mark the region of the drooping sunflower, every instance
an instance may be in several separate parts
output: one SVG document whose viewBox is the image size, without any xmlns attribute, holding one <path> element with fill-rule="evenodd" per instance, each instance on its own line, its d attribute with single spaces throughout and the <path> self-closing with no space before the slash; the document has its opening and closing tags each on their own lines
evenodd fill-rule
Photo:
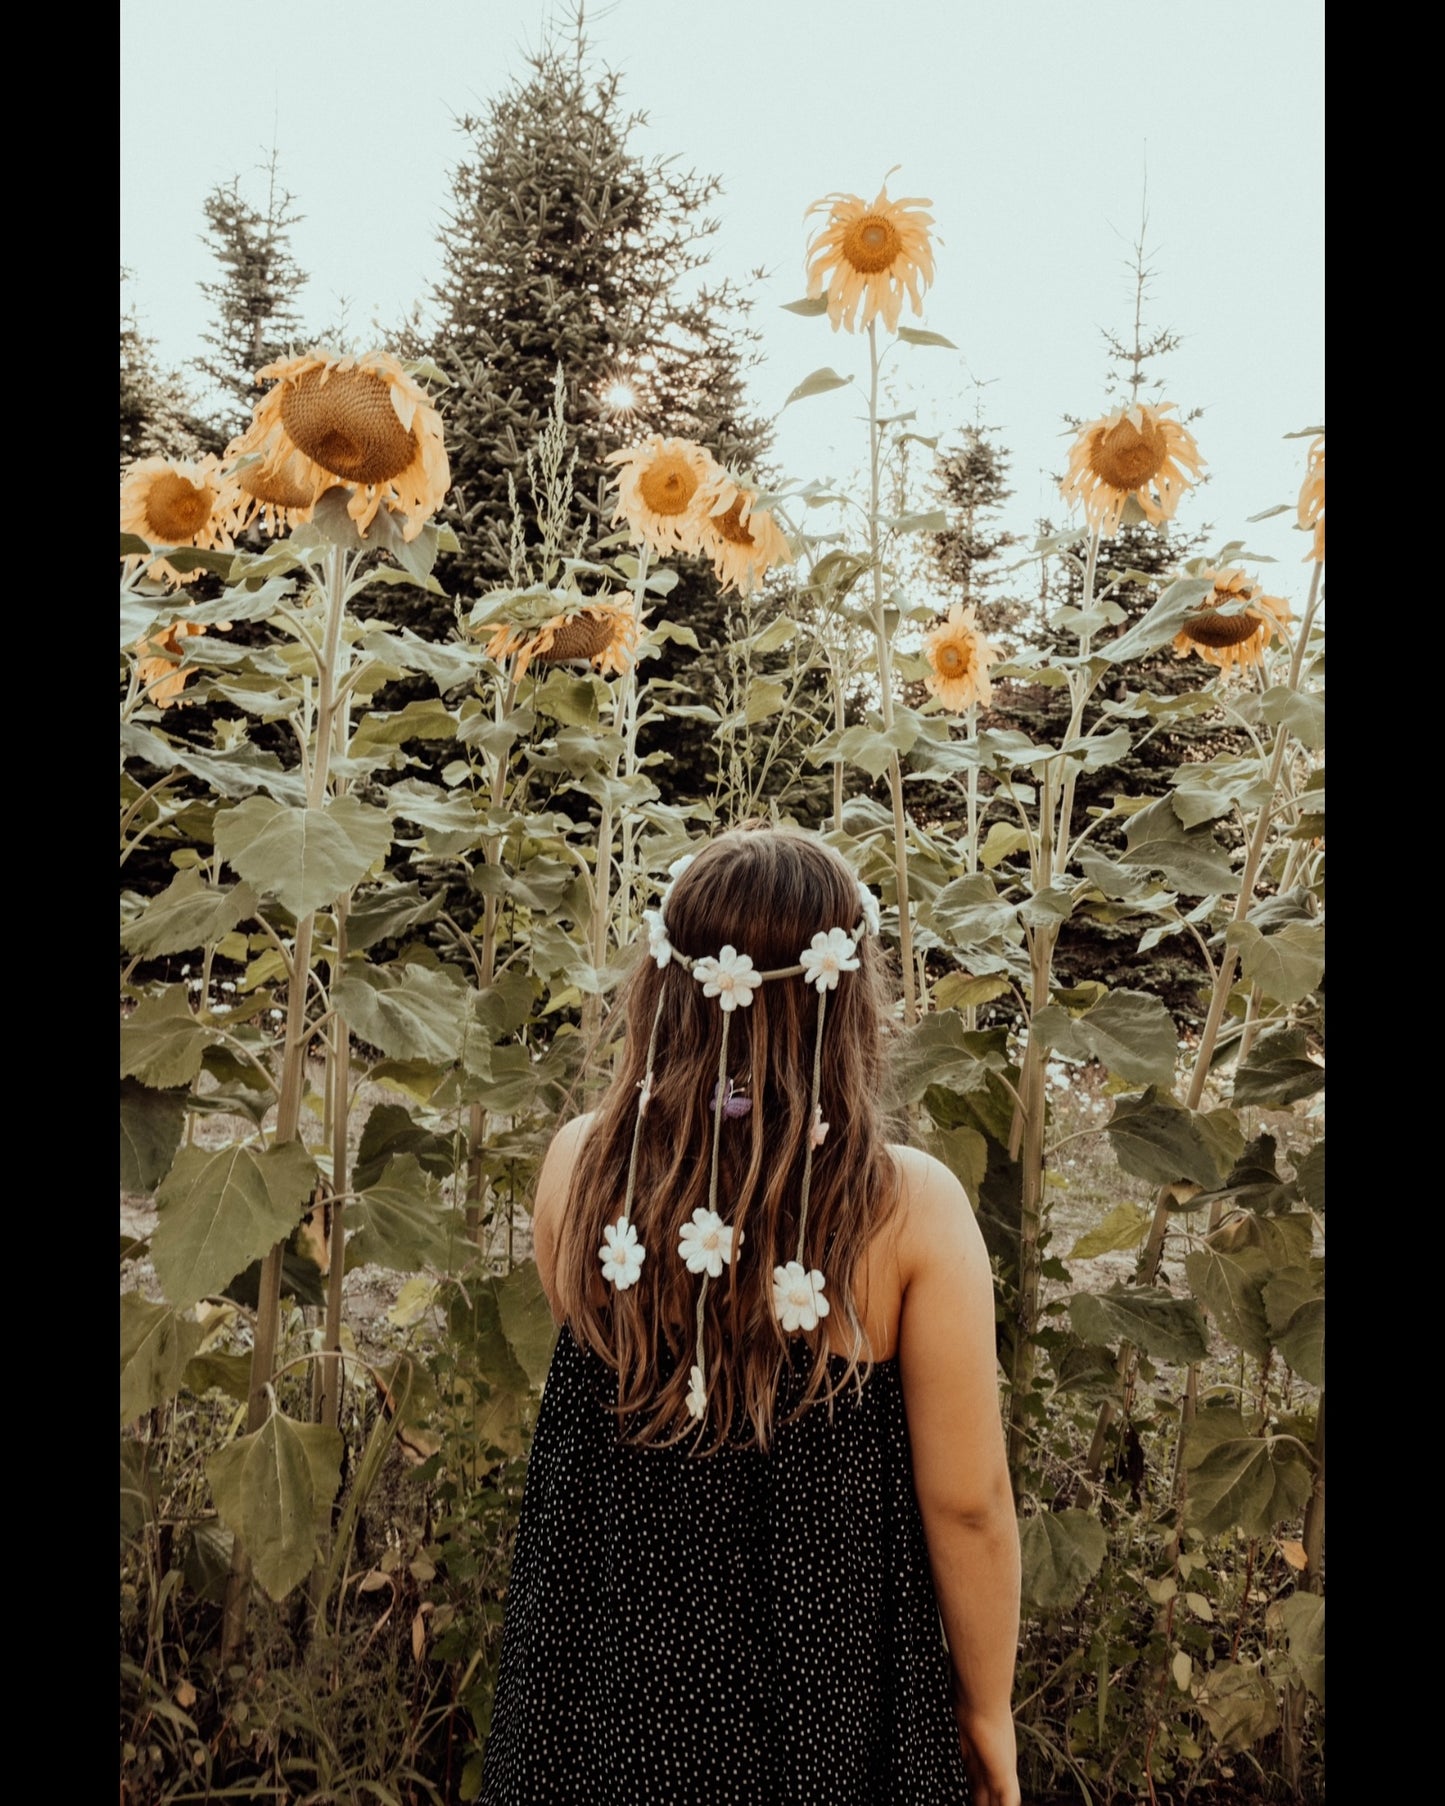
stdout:
<svg viewBox="0 0 1445 1806">
<path fill-rule="evenodd" d="M 766 571 L 774 564 L 792 561 L 793 554 L 771 511 L 756 507 L 758 489 L 733 477 L 730 473 L 720 470 L 701 496 L 701 550 L 710 558 L 722 588 L 746 595 L 758 586 Z"/>
<path fill-rule="evenodd" d="M 517 654 L 515 677 L 520 680 L 531 662 L 558 663 L 587 660 L 601 674 L 620 674 L 631 667 L 639 640 L 638 622 L 631 604 L 597 599 L 570 613 L 560 614 L 534 628 L 503 623 L 493 629 L 485 647 L 488 656 L 499 661 Z"/>
<path fill-rule="evenodd" d="M 120 530 L 135 534 L 154 546 L 231 550 L 234 544 L 236 494 L 233 482 L 218 459 L 209 455 L 190 461 L 153 457 L 138 461 L 125 473 L 120 490 Z M 191 583 L 199 571 L 180 572 L 162 558 L 149 563 L 148 572 L 175 584 Z"/>
<path fill-rule="evenodd" d="M 1182 424 L 1166 416 L 1175 404 L 1133 404 L 1082 427 L 1071 449 L 1067 475 L 1060 487 L 1066 502 L 1082 504 L 1088 522 L 1106 538 L 1117 533 L 1126 502 L 1132 496 L 1149 521 L 1157 525 L 1173 517 L 1181 496 L 1205 465 L 1191 434 Z"/>
<path fill-rule="evenodd" d="M 138 656 L 137 682 L 146 699 L 162 710 L 178 702 L 185 685 L 195 673 L 194 669 L 181 669 L 182 641 L 188 637 L 205 633 L 202 625 L 179 619 L 157 634 L 137 641 L 135 649 Z"/>
<path fill-rule="evenodd" d="M 1264 594 L 1257 579 L 1250 579 L 1240 567 L 1201 570 L 1198 575 L 1213 582 L 1213 590 L 1189 616 L 1172 643 L 1178 658 L 1196 654 L 1227 673 L 1259 664 L 1272 638 L 1284 639 L 1291 613 L 1285 599 Z M 1250 606 L 1235 613 L 1219 613 L 1221 607 L 1242 601 Z"/>
<path fill-rule="evenodd" d="M 1301 528 L 1313 533 L 1312 547 L 1304 561 L 1323 562 L 1325 558 L 1324 490 L 1325 486 L 1325 439 L 1323 433 L 1310 443 L 1307 471 L 1301 487 L 1298 504 L 1298 523 Z"/>
<path fill-rule="evenodd" d="M 414 540 L 444 499 L 451 480 L 439 415 L 423 390 L 392 355 L 377 350 L 360 357 L 340 357 L 317 351 L 266 366 L 256 380 L 274 379 L 274 385 L 255 407 L 252 425 L 228 447 L 228 457 L 260 453 L 252 483 L 278 477 L 284 490 L 300 495 L 310 491 L 312 499 L 338 482 L 353 490 L 347 511 L 364 535 L 382 505 L 404 516 L 403 539 Z"/>
<path fill-rule="evenodd" d="M 650 434 L 637 444 L 608 455 L 606 462 L 619 465 L 618 500 L 612 524 L 625 521 L 634 538 L 645 542 L 654 552 L 666 556 L 670 551 L 697 552 L 700 548 L 701 522 L 700 493 L 720 472 L 708 450 L 688 439 Z"/>
<path fill-rule="evenodd" d="M 934 280 L 934 262 L 928 227 L 933 223 L 930 200 L 920 197 L 889 199 L 886 181 L 871 205 L 856 195 L 834 192 L 811 204 L 803 217 L 824 213 L 827 219 L 810 237 L 807 249 L 808 297 L 815 299 L 826 293 L 832 329 L 865 327 L 879 315 L 889 331 L 896 331 L 905 293 L 916 316 L 922 313 L 922 293 Z"/>
<path fill-rule="evenodd" d="M 930 631 L 924 638 L 924 653 L 929 666 L 925 687 L 950 711 L 962 711 L 975 702 L 987 703 L 992 699 L 988 667 L 1000 654 L 978 628 L 975 605 L 952 604 L 944 621 Z"/>
<path fill-rule="evenodd" d="M 234 471 L 237 493 L 237 525 L 239 530 L 257 519 L 264 530 L 276 536 L 310 519 L 317 497 L 330 482 L 315 465 L 293 446 L 273 462 L 263 457 Z"/>
</svg>

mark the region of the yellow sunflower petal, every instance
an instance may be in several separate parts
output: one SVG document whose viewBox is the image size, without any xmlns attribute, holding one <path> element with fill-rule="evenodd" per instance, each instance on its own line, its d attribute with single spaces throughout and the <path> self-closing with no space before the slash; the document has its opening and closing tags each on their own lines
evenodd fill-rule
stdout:
<svg viewBox="0 0 1445 1806">
<path fill-rule="evenodd" d="M 1071 448 L 1067 475 L 1059 487 L 1067 503 L 1081 505 L 1089 524 L 1106 538 L 1117 534 L 1126 502 L 1132 497 L 1155 526 L 1173 518 L 1180 499 L 1205 466 L 1192 436 L 1182 424 L 1168 417 L 1175 403 L 1152 405 L 1137 403 L 1081 427 Z"/>
<path fill-rule="evenodd" d="M 918 196 L 890 201 L 885 183 L 871 205 L 854 195 L 834 192 L 814 203 L 804 215 L 825 214 L 826 219 L 809 240 L 805 257 L 809 297 L 818 298 L 826 292 L 829 317 L 834 330 L 866 327 L 880 315 L 889 331 L 896 331 L 905 294 L 916 316 L 922 312 L 922 293 L 933 281 L 934 264 L 928 227 L 933 223 L 929 201 Z"/>
<path fill-rule="evenodd" d="M 219 459 L 209 455 L 195 460 L 175 460 L 159 457 L 143 459 L 130 466 L 122 479 L 120 495 L 120 528 L 158 546 L 230 550 L 234 545 L 238 499 L 234 481 Z M 192 583 L 200 572 L 181 572 L 163 559 L 149 561 L 148 572 L 173 584 Z M 140 561 L 134 555 L 126 560 L 128 568 Z"/>
<path fill-rule="evenodd" d="M 925 635 L 923 650 L 929 669 L 924 685 L 948 710 L 960 712 L 975 703 L 987 703 L 992 699 L 988 667 L 1000 654 L 978 628 L 975 605 L 964 606 L 953 603 L 944 621 Z"/>
<path fill-rule="evenodd" d="M 702 525 L 701 495 L 718 475 L 718 467 L 704 447 L 686 439 L 650 434 L 638 444 L 608 455 L 606 462 L 618 465 L 618 500 L 612 524 L 625 521 L 634 539 L 647 544 L 654 552 L 666 556 L 670 551 L 698 552 Z"/>
<path fill-rule="evenodd" d="M 1291 614 L 1285 599 L 1268 595 L 1239 567 L 1201 570 L 1200 576 L 1213 582 L 1214 589 L 1190 614 L 1172 644 L 1177 657 L 1197 655 L 1226 673 L 1241 672 L 1261 663 L 1272 639 L 1286 640 Z M 1228 604 L 1248 603 L 1248 608 L 1220 613 Z"/>
</svg>

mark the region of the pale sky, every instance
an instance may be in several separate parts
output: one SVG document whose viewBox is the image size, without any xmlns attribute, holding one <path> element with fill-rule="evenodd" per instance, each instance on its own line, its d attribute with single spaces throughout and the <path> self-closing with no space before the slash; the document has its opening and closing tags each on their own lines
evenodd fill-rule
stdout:
<svg viewBox="0 0 1445 1806">
<path fill-rule="evenodd" d="M 1270 586 L 1302 602 L 1306 540 L 1283 516 L 1247 528 L 1247 516 L 1298 496 L 1305 443 L 1283 435 L 1323 424 L 1323 0 L 1091 0 L 732 0 L 725 6 L 682 6 L 678 0 L 616 0 L 587 10 L 596 60 L 622 72 L 625 102 L 648 115 L 632 146 L 722 179 L 712 273 L 754 283 L 764 361 L 752 379 L 758 410 L 772 414 L 802 377 L 824 364 L 866 383 L 866 340 L 780 310 L 803 293 L 807 205 L 832 190 L 873 198 L 891 167 L 890 195 L 932 198 L 937 276 L 917 324 L 953 339 L 957 352 L 901 346 L 894 359 L 925 434 L 971 423 L 982 383 L 983 415 L 1012 459 L 1007 525 L 1026 533 L 1039 514 L 1067 518 L 1050 479 L 1067 461 L 1066 414 L 1093 419 L 1109 404 L 1103 328 L 1127 338 L 1133 317 L 1132 251 L 1147 183 L 1152 288 L 1144 324 L 1184 338 L 1159 368 L 1166 398 L 1203 413 L 1191 426 L 1213 481 L 1181 502 L 1180 524 L 1276 557 Z M 298 301 L 304 321 L 318 329 L 347 301 L 352 334 L 377 345 L 437 281 L 450 172 L 468 146 L 456 123 L 519 77 L 549 18 L 567 32 L 565 6 L 538 0 L 248 0 L 244 8 L 196 7 L 192 0 L 121 0 L 121 263 L 133 274 L 126 295 L 168 367 L 201 355 L 209 311 L 198 285 L 217 271 L 201 240 L 205 194 L 236 176 L 257 202 L 271 145 L 304 221 L 292 233 L 295 256 L 312 279 Z M 848 477 L 866 447 L 859 400 L 851 388 L 797 403 L 782 416 L 773 456 L 791 478 Z"/>
</svg>

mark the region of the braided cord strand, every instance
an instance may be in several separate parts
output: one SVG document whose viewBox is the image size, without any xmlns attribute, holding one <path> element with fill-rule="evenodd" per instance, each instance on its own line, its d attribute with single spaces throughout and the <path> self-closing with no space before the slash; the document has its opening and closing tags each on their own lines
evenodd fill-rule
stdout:
<svg viewBox="0 0 1445 1806">
<path fill-rule="evenodd" d="M 818 1008 L 812 1073 L 811 1106 L 808 1122 L 804 1164 L 800 1195 L 800 1216 L 796 1260 L 807 1269 L 804 1259 L 804 1246 L 809 1202 L 814 1136 L 819 1117 L 820 1103 L 821 1053 L 828 990 L 821 988 L 818 993 Z"/>
<path fill-rule="evenodd" d="M 732 1011 L 723 1010 L 717 1082 L 713 1102 L 713 1132 L 708 1197 L 710 1211 L 717 1213 L 718 1187 L 721 1135 L 727 1067 L 727 1052 Z M 705 1271 L 699 1291 L 696 1319 L 696 1365 L 701 1376 L 701 1389 L 706 1393 L 706 1371 L 704 1337 L 704 1306 L 710 1275 Z"/>
</svg>

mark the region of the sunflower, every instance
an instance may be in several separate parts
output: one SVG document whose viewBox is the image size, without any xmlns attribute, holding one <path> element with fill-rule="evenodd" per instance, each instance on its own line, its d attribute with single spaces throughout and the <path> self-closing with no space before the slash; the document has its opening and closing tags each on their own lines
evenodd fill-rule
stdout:
<svg viewBox="0 0 1445 1806">
<path fill-rule="evenodd" d="M 792 561 L 793 554 L 784 535 L 770 511 L 756 507 L 758 490 L 720 470 L 701 497 L 701 550 L 710 557 L 723 590 L 731 588 L 741 595 L 753 591 L 772 564 Z"/>
<path fill-rule="evenodd" d="M 120 496 L 120 529 L 140 536 L 153 546 L 232 549 L 236 498 L 233 481 L 216 457 L 208 455 L 190 462 L 151 456 L 132 465 L 122 481 Z M 177 585 L 194 581 L 199 571 L 181 572 L 164 559 L 151 562 L 149 572 Z"/>
<path fill-rule="evenodd" d="M 318 495 L 330 483 L 312 462 L 293 446 L 273 461 L 264 457 L 233 472 L 237 491 L 237 529 L 257 519 L 265 531 L 275 535 L 310 519 Z M 233 445 L 227 455 L 235 455 Z"/>
<path fill-rule="evenodd" d="M 1172 643 L 1178 658 L 1194 653 L 1226 672 L 1259 664 L 1272 638 L 1283 638 L 1291 616 L 1286 600 L 1264 594 L 1257 580 L 1249 579 L 1241 568 L 1231 567 L 1222 570 L 1204 569 L 1198 575 L 1213 582 L 1213 591 L 1189 616 Z M 1217 611 L 1226 604 L 1247 602 L 1250 607 L 1227 615 Z"/>
<path fill-rule="evenodd" d="M 932 223 L 932 214 L 918 210 L 933 205 L 927 198 L 888 199 L 886 182 L 871 206 L 855 194 L 833 193 L 812 204 L 803 217 L 825 212 L 827 221 L 814 232 L 807 246 L 808 297 L 816 299 L 826 291 L 828 312 L 833 328 L 866 326 L 880 315 L 889 331 L 896 331 L 905 291 L 916 315 L 922 314 L 922 293 L 933 281 L 934 264 L 928 228 Z"/>
<path fill-rule="evenodd" d="M 193 669 L 181 669 L 182 641 L 187 637 L 204 633 L 202 625 L 179 619 L 154 636 L 144 638 L 136 643 L 138 685 L 148 700 L 162 710 L 179 701 L 184 686 L 195 673 Z"/>
<path fill-rule="evenodd" d="M 488 656 L 499 661 L 517 654 L 516 679 L 522 678 L 530 662 L 557 663 L 586 660 L 601 674 L 618 674 L 631 668 L 639 638 L 638 621 L 631 605 L 601 600 L 586 604 L 578 610 L 556 616 L 534 628 L 502 623 L 493 629 L 485 647 Z"/>
<path fill-rule="evenodd" d="M 444 499 L 451 480 L 439 414 L 415 382 L 392 355 L 377 350 L 360 357 L 341 357 L 316 352 L 274 363 L 259 371 L 257 380 L 276 379 L 254 410 L 252 426 L 228 447 L 229 457 L 260 453 L 254 482 L 276 477 L 290 493 L 316 496 L 338 481 L 354 490 L 347 511 L 364 535 L 383 503 L 405 517 L 404 540 L 413 540 Z"/>
<path fill-rule="evenodd" d="M 651 434 L 633 446 L 608 455 L 606 462 L 621 465 L 618 480 L 618 503 L 612 524 L 625 520 L 633 536 L 664 557 L 671 550 L 696 553 L 700 548 L 701 518 L 698 493 L 721 473 L 704 447 L 685 439 Z"/>
<path fill-rule="evenodd" d="M 924 653 L 930 669 L 924 681 L 929 692 L 940 699 L 945 708 L 958 712 L 977 702 L 989 703 L 992 691 L 986 667 L 1000 656 L 997 649 L 978 630 L 975 605 L 952 604 L 944 621 L 930 631 L 924 638 Z"/>
<path fill-rule="evenodd" d="M 1182 424 L 1165 416 L 1176 404 L 1165 403 L 1155 406 L 1137 403 L 1082 427 L 1070 452 L 1068 475 L 1060 486 L 1066 502 L 1083 504 L 1087 520 L 1106 538 L 1117 533 L 1126 502 L 1132 496 L 1148 520 L 1157 526 L 1173 516 L 1184 490 L 1192 485 L 1182 466 L 1196 478 L 1204 464 L 1191 434 Z"/>
<path fill-rule="evenodd" d="M 1325 557 L 1324 489 L 1325 475 L 1325 437 L 1321 433 L 1309 446 L 1307 472 L 1301 487 L 1298 504 L 1298 524 L 1302 529 L 1313 531 L 1313 544 L 1310 552 L 1306 554 L 1306 561 L 1323 562 Z"/>
</svg>

